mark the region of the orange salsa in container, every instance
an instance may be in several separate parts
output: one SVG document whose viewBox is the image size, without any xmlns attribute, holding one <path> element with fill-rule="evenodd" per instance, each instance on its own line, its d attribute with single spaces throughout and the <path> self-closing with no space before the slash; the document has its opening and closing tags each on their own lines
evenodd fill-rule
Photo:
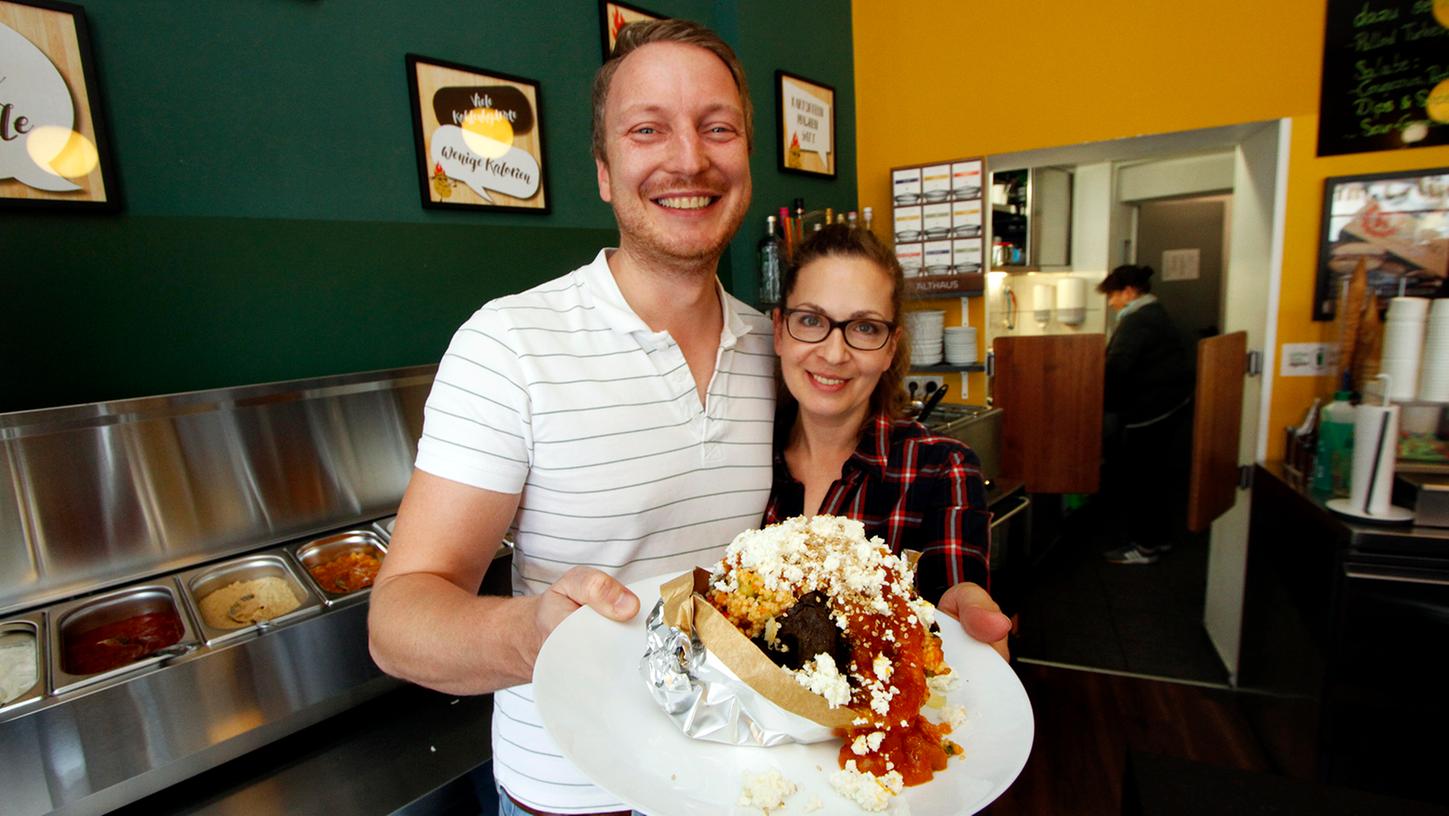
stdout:
<svg viewBox="0 0 1449 816">
<path fill-rule="evenodd" d="M 308 571 L 322 589 L 333 594 L 345 594 L 372 586 L 381 565 L 381 559 L 371 552 L 356 550 L 344 553 L 330 560 L 308 567 Z"/>
</svg>

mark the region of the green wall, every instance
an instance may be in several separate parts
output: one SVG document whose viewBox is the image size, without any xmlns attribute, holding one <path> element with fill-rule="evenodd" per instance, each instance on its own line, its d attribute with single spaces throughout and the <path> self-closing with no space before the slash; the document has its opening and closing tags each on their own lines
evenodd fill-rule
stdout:
<svg viewBox="0 0 1449 816">
<path fill-rule="evenodd" d="M 584 263 L 616 239 L 611 212 L 598 198 L 588 143 L 588 87 L 601 58 L 596 0 L 526 3 L 497 0 L 230 0 L 195 4 L 170 0 L 84 0 L 116 164 L 122 210 L 114 215 L 0 211 L 0 260 L 7 306 L 0 328 L 0 411 L 4 411 L 434 362 L 458 324 L 488 298 L 531 286 Z M 736 47 L 746 65 L 756 106 L 755 203 L 720 272 L 727 288 L 752 301 L 754 248 L 765 214 L 801 195 L 809 206 L 853 207 L 856 199 L 852 51 L 848 3 L 822 0 L 777 4 L 754 0 L 643 0 L 635 5 L 708 23 Z M 403 56 L 408 51 L 540 80 L 546 168 L 553 211 L 547 215 L 431 211 L 420 208 Z M 778 67 L 836 86 L 839 177 L 825 181 L 776 171 L 774 72 Z"/>
</svg>

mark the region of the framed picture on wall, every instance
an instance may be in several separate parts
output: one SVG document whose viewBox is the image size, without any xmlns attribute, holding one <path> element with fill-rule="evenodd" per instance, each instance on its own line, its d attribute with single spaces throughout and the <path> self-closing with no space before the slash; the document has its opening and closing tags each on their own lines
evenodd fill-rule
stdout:
<svg viewBox="0 0 1449 816">
<path fill-rule="evenodd" d="M 780 70 L 776 70 L 778 155 L 778 166 L 781 171 L 834 179 L 836 172 L 834 87 Z"/>
<path fill-rule="evenodd" d="M 1318 264 L 1314 314 L 1314 320 L 1332 320 L 1344 285 L 1361 259 L 1367 266 L 1369 286 L 1382 302 L 1396 295 L 1431 296 L 1443 289 L 1449 270 L 1449 167 L 1383 174 L 1336 177 L 1325 179 L 1322 237 Z"/>
<path fill-rule="evenodd" d="M 408 53 L 406 60 L 422 203 L 423 207 L 542 213 L 549 212 L 538 83 L 532 80 Z"/>
<path fill-rule="evenodd" d="M 623 3 L 601 0 L 600 5 L 603 60 L 607 60 L 613 49 L 620 29 L 628 23 L 666 19 L 665 16 Z"/>
<path fill-rule="evenodd" d="M 0 0 L 0 208 L 75 208 L 113 211 L 119 200 L 84 10 L 79 5 L 45 0 Z"/>
</svg>

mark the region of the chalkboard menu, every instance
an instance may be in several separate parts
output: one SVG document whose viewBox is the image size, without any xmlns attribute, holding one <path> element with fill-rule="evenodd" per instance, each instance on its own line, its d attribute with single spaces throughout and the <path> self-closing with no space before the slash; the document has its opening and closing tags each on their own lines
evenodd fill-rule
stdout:
<svg viewBox="0 0 1449 816">
<path fill-rule="evenodd" d="M 1319 156 L 1449 144 L 1449 40 L 1449 0 L 1328 0 L 1321 93 L 1318 151 Z"/>
</svg>

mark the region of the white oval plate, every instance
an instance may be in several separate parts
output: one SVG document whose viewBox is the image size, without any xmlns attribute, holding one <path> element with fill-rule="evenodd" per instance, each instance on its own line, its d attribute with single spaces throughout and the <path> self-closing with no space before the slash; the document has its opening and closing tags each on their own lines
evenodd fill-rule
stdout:
<svg viewBox="0 0 1449 816">
<path fill-rule="evenodd" d="M 641 600 L 640 611 L 630 623 L 612 622 L 586 607 L 569 616 L 547 639 L 535 663 L 533 694 L 547 731 L 568 759 L 596 783 L 632 807 L 651 816 L 714 816 L 718 814 L 761 814 L 760 809 L 737 806 L 744 776 L 775 768 L 799 789 L 770 815 L 865 813 L 831 788 L 828 776 L 838 768 L 839 741 L 765 748 L 730 746 L 687 738 L 653 700 L 637 668 L 645 646 L 644 619 L 659 598 L 659 586 L 674 575 L 635 582 L 629 586 Z M 1005 791 L 1023 768 L 1033 743 L 1034 723 L 1030 702 L 1014 671 L 989 646 L 970 639 L 944 614 L 940 622 L 945 657 L 961 679 L 947 697 L 948 705 L 964 705 L 968 718 L 951 736 L 966 752 L 925 784 L 906 788 L 887 812 L 915 816 L 953 816 L 977 812 Z"/>
</svg>

